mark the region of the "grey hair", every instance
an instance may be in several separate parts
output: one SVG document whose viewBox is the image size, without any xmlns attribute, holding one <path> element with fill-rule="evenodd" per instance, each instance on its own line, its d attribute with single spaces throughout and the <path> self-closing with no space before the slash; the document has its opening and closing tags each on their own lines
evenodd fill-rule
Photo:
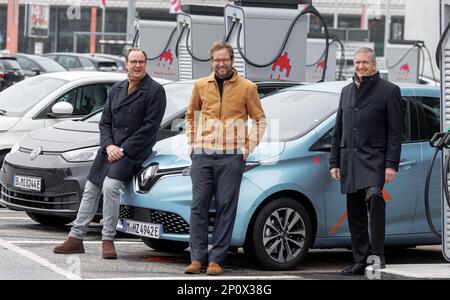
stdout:
<svg viewBox="0 0 450 300">
<path fill-rule="evenodd" d="M 376 55 L 374 50 L 370 48 L 366 47 L 361 47 L 357 49 L 354 54 L 354 59 L 352 60 L 355 60 L 357 54 L 361 53 L 365 53 L 370 54 L 370 59 L 371 57 L 372 62 L 376 63 Z"/>
</svg>

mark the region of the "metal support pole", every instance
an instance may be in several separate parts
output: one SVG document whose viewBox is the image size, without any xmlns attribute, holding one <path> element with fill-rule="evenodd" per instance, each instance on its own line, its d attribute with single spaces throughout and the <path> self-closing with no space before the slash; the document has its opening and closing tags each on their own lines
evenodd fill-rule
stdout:
<svg viewBox="0 0 450 300">
<path fill-rule="evenodd" d="M 390 36 L 390 26 L 391 22 L 390 5 L 390 0 L 386 0 L 386 8 L 385 27 L 384 46 L 384 56 L 386 57 L 388 43 Z"/>
<path fill-rule="evenodd" d="M 134 20 L 136 16 L 136 0 L 128 0 L 127 17 L 127 32 L 126 30 L 128 40 L 132 40 L 134 36 L 135 29 L 134 26 Z"/>
<path fill-rule="evenodd" d="M 106 39 L 105 38 L 104 36 L 105 30 L 105 13 L 106 9 L 103 5 L 102 10 L 102 26 L 101 30 L 102 34 L 102 40 Z M 101 47 L 101 53 L 104 53 L 104 44 L 102 44 Z"/>
</svg>

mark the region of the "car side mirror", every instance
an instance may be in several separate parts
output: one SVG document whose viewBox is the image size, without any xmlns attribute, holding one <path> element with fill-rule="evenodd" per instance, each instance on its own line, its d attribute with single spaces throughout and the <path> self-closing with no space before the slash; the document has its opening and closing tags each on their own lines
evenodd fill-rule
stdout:
<svg viewBox="0 0 450 300">
<path fill-rule="evenodd" d="M 66 102 L 58 102 L 52 106 L 51 113 L 47 113 L 47 116 L 50 117 L 57 118 L 55 117 L 71 116 L 73 112 L 73 107 L 70 103 Z"/>
<path fill-rule="evenodd" d="M 184 132 L 185 130 L 185 120 L 183 119 L 176 119 L 172 122 L 171 127 L 171 131 L 174 132 Z"/>
<path fill-rule="evenodd" d="M 40 75 L 41 72 L 40 69 L 36 68 L 33 68 L 31 71 L 35 73 L 35 76 Z"/>
</svg>

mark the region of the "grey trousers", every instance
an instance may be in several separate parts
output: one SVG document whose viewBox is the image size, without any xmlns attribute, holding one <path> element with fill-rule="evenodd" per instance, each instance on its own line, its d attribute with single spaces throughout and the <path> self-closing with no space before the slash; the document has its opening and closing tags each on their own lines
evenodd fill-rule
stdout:
<svg viewBox="0 0 450 300">
<path fill-rule="evenodd" d="M 222 264 L 224 261 L 230 244 L 236 213 L 242 176 L 245 165 L 242 154 L 214 154 L 210 155 L 204 154 L 194 154 L 192 157 L 192 164 L 190 173 L 193 185 L 193 195 L 190 219 L 190 241 L 191 261 L 198 260 L 205 264 L 207 261 Z M 209 212 L 211 202 L 213 195 L 215 199 L 216 214 L 213 232 L 213 245 L 208 255 L 208 234 Z"/>
<path fill-rule="evenodd" d="M 99 201 L 103 191 L 103 219 L 102 240 L 114 240 L 119 214 L 119 190 L 123 188 L 124 182 L 113 178 L 106 177 L 103 183 L 103 188 L 101 191 L 99 187 L 88 180 L 85 187 L 78 213 L 70 232 L 68 236 L 79 239 L 83 239 L 90 223 L 94 217 L 98 209 Z"/>
</svg>

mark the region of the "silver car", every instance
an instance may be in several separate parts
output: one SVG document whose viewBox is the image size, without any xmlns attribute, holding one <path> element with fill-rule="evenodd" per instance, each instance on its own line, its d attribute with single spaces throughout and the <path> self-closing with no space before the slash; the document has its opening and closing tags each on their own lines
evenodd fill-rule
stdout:
<svg viewBox="0 0 450 300">
<path fill-rule="evenodd" d="M 107 94 L 113 84 L 126 79 L 126 74 L 118 73 L 94 72 L 55 72 L 29 78 L 14 85 L 0 93 L 0 165 L 3 161 L 5 156 L 23 135 L 33 130 L 54 125 L 59 122 L 83 117 L 101 108 L 106 100 Z"/>
</svg>

